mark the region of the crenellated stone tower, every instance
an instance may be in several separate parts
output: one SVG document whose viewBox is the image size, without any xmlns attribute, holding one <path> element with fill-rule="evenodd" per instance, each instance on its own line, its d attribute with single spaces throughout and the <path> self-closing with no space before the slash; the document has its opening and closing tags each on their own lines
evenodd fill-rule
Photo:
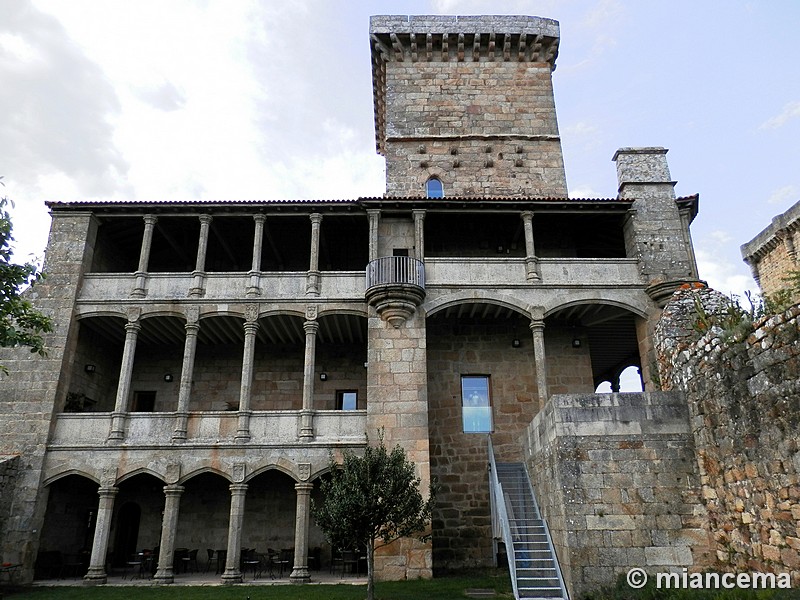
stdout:
<svg viewBox="0 0 800 600">
<path fill-rule="evenodd" d="M 509 196 L 567 197 L 567 188 L 551 78 L 559 45 L 559 25 L 555 20 L 523 16 L 410 16 L 377 16 L 371 18 L 374 100 L 377 151 L 387 158 L 387 196 L 425 196 L 425 183 L 432 177 L 441 180 L 445 197 L 486 197 Z"/>
</svg>

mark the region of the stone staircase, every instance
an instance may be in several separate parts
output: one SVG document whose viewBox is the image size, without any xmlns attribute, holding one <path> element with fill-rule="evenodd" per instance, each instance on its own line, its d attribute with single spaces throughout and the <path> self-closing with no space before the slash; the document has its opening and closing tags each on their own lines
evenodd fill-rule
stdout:
<svg viewBox="0 0 800 600">
<path fill-rule="evenodd" d="M 498 478 L 503 492 L 511 535 L 519 600 L 526 599 L 536 599 L 569 598 L 568 594 L 561 578 L 556 556 L 551 544 L 523 463 L 498 463 L 496 466 Z M 513 554 L 508 550 L 509 540 L 504 540 L 509 558 Z"/>
</svg>

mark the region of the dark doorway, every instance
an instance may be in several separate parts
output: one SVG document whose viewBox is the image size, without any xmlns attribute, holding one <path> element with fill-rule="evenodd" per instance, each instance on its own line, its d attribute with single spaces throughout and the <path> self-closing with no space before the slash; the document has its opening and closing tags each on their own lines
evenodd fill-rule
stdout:
<svg viewBox="0 0 800 600">
<path fill-rule="evenodd" d="M 114 547 L 113 564 L 116 566 L 123 566 L 129 558 L 137 552 L 137 546 L 141 514 L 141 509 L 139 505 L 132 502 L 127 502 L 120 509 L 117 518 L 116 535 Z"/>
</svg>

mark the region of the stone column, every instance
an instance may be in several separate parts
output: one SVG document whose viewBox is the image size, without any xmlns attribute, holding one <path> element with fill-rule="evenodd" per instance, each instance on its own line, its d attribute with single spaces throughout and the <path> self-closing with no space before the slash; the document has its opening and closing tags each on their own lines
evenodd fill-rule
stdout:
<svg viewBox="0 0 800 600">
<path fill-rule="evenodd" d="M 107 442 L 116 443 L 121 442 L 124 437 L 125 425 L 125 418 L 127 414 L 137 337 L 141 327 L 138 319 L 140 314 L 137 310 L 129 315 L 129 322 L 125 325 L 126 335 L 124 345 L 114 411 L 112 413 L 112 421 L 111 430 Z"/>
<path fill-rule="evenodd" d="M 155 225 L 157 221 L 157 217 L 153 215 L 144 215 L 144 222 L 145 226 L 138 267 L 135 276 L 135 286 L 131 293 L 131 297 L 146 297 L 146 290 L 147 272 L 152 243 L 152 237 Z"/>
<path fill-rule="evenodd" d="M 532 332 L 535 364 L 537 384 L 537 392 L 539 399 L 539 409 L 541 410 L 548 400 L 546 359 L 544 337 L 544 330 L 545 326 L 543 316 L 543 310 L 531 310 L 532 320 L 531 318 L 530 328 Z"/>
<path fill-rule="evenodd" d="M 212 219 L 211 215 L 200 215 L 200 225 L 201 223 L 195 271 L 193 273 L 193 281 L 189 293 L 189 297 L 202 297 L 204 294 L 204 289 L 205 267 L 208 237 L 210 226 Z"/>
<path fill-rule="evenodd" d="M 414 226 L 416 257 L 419 261 L 424 261 L 424 222 L 426 211 L 421 209 L 414 209 L 412 212 L 414 220 Z"/>
<path fill-rule="evenodd" d="M 239 414 L 238 427 L 235 436 L 235 443 L 244 443 L 250 440 L 251 436 L 249 428 L 251 412 L 250 408 L 251 390 L 253 377 L 256 335 L 259 327 L 256 317 L 255 310 L 253 310 L 249 320 L 244 323 L 244 346 L 239 405 Z"/>
<path fill-rule="evenodd" d="M 306 482 L 300 482 L 295 485 L 295 489 L 297 494 L 296 505 L 295 549 L 293 570 L 290 576 L 290 580 L 294 583 L 304 583 L 309 581 L 310 577 L 308 567 L 308 539 L 310 516 L 310 494 L 314 487 L 312 483 Z"/>
<path fill-rule="evenodd" d="M 100 487 L 98 491 L 99 497 L 99 502 L 90 562 L 88 571 L 84 578 L 87 583 L 107 583 L 107 575 L 105 569 L 115 496 L 119 491 L 117 487 L 110 486 L 108 487 Z"/>
<path fill-rule="evenodd" d="M 306 320 L 303 326 L 306 334 L 305 343 L 304 370 L 303 390 L 301 418 L 301 424 L 299 437 L 307 441 L 313 439 L 314 435 L 313 426 L 313 402 L 315 367 L 315 357 L 316 335 L 319 328 L 319 323 L 315 320 Z"/>
<path fill-rule="evenodd" d="M 189 404 L 190 400 L 197 341 L 199 330 L 199 307 L 190 307 L 187 311 L 187 322 L 185 326 L 185 341 L 180 382 L 178 402 L 176 413 L 176 425 L 172 438 L 174 442 L 182 442 L 186 440 L 187 434 Z"/>
<path fill-rule="evenodd" d="M 541 281 L 541 276 L 539 266 L 538 258 L 535 253 L 533 230 L 533 211 L 525 211 L 520 214 L 523 221 L 526 246 L 526 256 L 525 260 L 526 268 L 526 280 L 533 282 L 537 282 Z"/>
<path fill-rule="evenodd" d="M 165 502 L 159 551 L 158 567 L 154 579 L 161 583 L 172 583 L 174 579 L 174 567 L 173 563 L 179 511 L 180 498 L 185 488 L 179 485 L 173 484 L 164 486 Z"/>
<path fill-rule="evenodd" d="M 250 282 L 246 292 L 247 296 L 252 297 L 260 295 L 260 283 L 261 257 L 263 241 L 263 235 L 266 216 L 262 214 L 258 214 L 253 216 L 255 224 L 252 264 L 249 274 Z"/>
<path fill-rule="evenodd" d="M 368 209 L 367 211 L 369 228 L 369 261 L 372 261 L 378 258 L 378 229 L 380 217 L 380 209 Z"/>
<path fill-rule="evenodd" d="M 226 565 L 222 578 L 224 583 L 241 583 L 242 575 L 240 567 L 241 553 L 241 537 L 243 525 L 246 493 L 248 485 L 241 483 L 234 483 L 229 486 L 231 498 Z"/>
<path fill-rule="evenodd" d="M 310 215 L 312 229 L 311 232 L 311 254 L 309 270 L 307 280 L 306 294 L 316 296 L 320 295 L 319 249 L 320 241 L 320 227 L 322 220 L 322 214 L 314 213 Z"/>
</svg>

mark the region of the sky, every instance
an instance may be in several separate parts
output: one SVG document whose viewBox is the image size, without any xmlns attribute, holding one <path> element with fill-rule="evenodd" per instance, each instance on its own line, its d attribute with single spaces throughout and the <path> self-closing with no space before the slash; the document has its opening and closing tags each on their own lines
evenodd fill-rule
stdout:
<svg viewBox="0 0 800 600">
<path fill-rule="evenodd" d="M 375 151 L 368 27 L 371 14 L 523 14 L 558 19 L 562 38 L 553 79 L 570 197 L 615 197 L 618 188 L 612 156 L 619 147 L 664 146 L 678 196 L 700 194 L 700 212 L 691 228 L 701 277 L 720 292 L 740 294 L 756 287 L 738 249 L 800 198 L 800 46 L 796 41 L 800 20 L 800 1 L 674 0 L 665 3 L 636 0 L 468 0 L 388 1 L 299 0 L 285 1 L 211 0 L 1 0 L 0 5 L 0 170 L 5 186 L 0 192 L 13 200 L 17 259 L 43 256 L 49 223 L 45 201 L 88 201 L 241 200 L 380 196 L 385 188 L 383 159 Z"/>
</svg>

